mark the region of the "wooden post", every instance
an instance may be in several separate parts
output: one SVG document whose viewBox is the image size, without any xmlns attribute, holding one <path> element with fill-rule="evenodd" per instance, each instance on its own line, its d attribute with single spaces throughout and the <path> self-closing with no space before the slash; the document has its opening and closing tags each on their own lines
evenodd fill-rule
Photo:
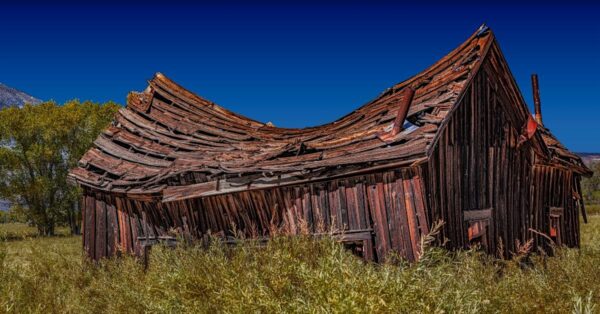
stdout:
<svg viewBox="0 0 600 314">
<path fill-rule="evenodd" d="M 149 266 L 149 261 L 152 245 L 146 244 L 144 245 L 143 246 L 143 263 L 144 271 L 147 271 Z"/>
</svg>

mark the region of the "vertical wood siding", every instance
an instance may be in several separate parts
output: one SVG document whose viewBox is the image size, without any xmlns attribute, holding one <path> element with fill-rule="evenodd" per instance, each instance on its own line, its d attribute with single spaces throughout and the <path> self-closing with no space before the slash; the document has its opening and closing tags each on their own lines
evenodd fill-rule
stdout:
<svg viewBox="0 0 600 314">
<path fill-rule="evenodd" d="M 445 129 L 441 133 L 428 165 L 427 187 L 429 192 L 430 218 L 434 220 L 441 219 L 447 222 L 442 235 L 450 241 L 446 244 L 450 248 L 463 248 L 469 245 L 467 234 L 468 223 L 464 221 L 463 212 L 475 210 L 493 209 L 488 231 L 487 251 L 495 254 L 501 240 L 507 255 L 507 250 L 514 251 L 516 240 L 523 242 L 528 236 L 531 176 L 532 170 L 533 150 L 529 142 L 517 148 L 518 139 L 526 116 L 515 110 L 514 100 L 509 97 L 511 93 L 500 80 L 501 75 L 493 58 L 488 58 L 484 63 L 449 119 Z"/>
<path fill-rule="evenodd" d="M 89 191 L 84 194 L 84 247 L 87 254 L 94 259 L 115 255 L 119 252 L 142 254 L 138 237 L 151 237 L 166 236 L 172 228 L 189 240 L 198 239 L 209 233 L 222 237 L 235 236 L 234 229 L 249 237 L 268 237 L 276 230 L 292 234 L 302 233 L 303 224 L 309 233 L 319 233 L 331 230 L 349 233 L 371 231 L 373 236 L 363 242 L 366 257 L 381 261 L 393 250 L 410 261 L 416 259 L 419 251 L 419 242 L 421 235 L 428 232 L 428 223 L 423 195 L 424 188 L 419 169 L 403 169 L 303 185 L 243 192 L 168 203 L 140 201 Z"/>
<path fill-rule="evenodd" d="M 562 208 L 563 212 L 560 218 L 560 243 L 569 247 L 578 247 L 580 242 L 579 236 L 580 234 L 578 201 L 573 195 L 582 195 L 579 191 L 576 183 L 580 180 L 579 176 L 568 170 L 546 166 L 536 165 L 534 168 L 534 184 L 532 190 L 532 228 L 549 236 L 550 232 L 550 207 Z M 535 236 L 536 244 L 548 250 L 548 241 L 541 236 L 536 234 Z"/>
</svg>

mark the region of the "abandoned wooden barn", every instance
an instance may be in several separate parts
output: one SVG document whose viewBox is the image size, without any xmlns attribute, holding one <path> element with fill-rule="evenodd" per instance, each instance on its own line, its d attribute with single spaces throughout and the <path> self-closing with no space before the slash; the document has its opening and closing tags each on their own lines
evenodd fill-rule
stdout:
<svg viewBox="0 0 600 314">
<path fill-rule="evenodd" d="M 421 73 L 388 89 L 372 101 L 332 123 L 303 129 L 280 128 L 255 121 L 227 110 L 186 90 L 161 74 L 157 74 L 144 92 L 129 94 L 127 108 L 120 110 L 113 124 L 101 134 L 69 177 L 83 188 L 83 244 L 85 252 L 94 260 L 124 251 L 140 254 L 143 246 L 168 238 L 174 228 L 189 240 L 199 239 L 209 233 L 226 238 L 233 236 L 233 228 L 249 237 L 268 237 L 275 229 L 294 234 L 307 230 L 316 234 L 326 230 L 339 230 L 339 239 L 363 254 L 366 259 L 382 261 L 391 250 L 410 260 L 418 259 L 420 239 L 437 219 L 445 222 L 441 235 L 449 249 L 464 248 L 476 242 L 491 253 L 496 253 L 501 241 L 506 253 L 515 250 L 516 242 L 534 238 L 537 246 L 547 245 L 544 233 L 560 244 L 573 247 L 579 246 L 579 213 L 586 214 L 581 198 L 580 178 L 592 174 L 579 158 L 561 145 L 543 125 L 538 95 L 536 99 L 536 117 L 532 117 L 491 31 L 484 25 L 460 46 Z"/>
</svg>

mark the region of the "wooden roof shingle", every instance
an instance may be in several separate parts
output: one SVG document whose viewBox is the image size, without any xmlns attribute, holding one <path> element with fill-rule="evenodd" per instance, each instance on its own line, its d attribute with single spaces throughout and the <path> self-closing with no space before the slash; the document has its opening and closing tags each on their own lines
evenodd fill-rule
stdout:
<svg viewBox="0 0 600 314">
<path fill-rule="evenodd" d="M 416 164 L 424 161 L 441 124 L 453 107 L 493 40 L 493 34 L 482 27 L 456 49 L 421 73 L 386 90 L 373 100 L 336 121 L 319 126 L 299 129 L 275 127 L 234 113 L 190 92 L 158 72 L 150 81 L 148 88 L 143 93 L 130 93 L 126 107 L 119 111 L 113 124 L 100 135 L 92 148 L 82 157 L 78 168 L 71 170 L 70 178 L 79 184 L 96 190 L 133 195 L 150 195 L 170 201 L 286 184 L 293 184 L 355 174 L 376 169 Z M 396 134 L 390 134 L 406 88 L 415 90 L 407 115 L 407 128 Z"/>
</svg>

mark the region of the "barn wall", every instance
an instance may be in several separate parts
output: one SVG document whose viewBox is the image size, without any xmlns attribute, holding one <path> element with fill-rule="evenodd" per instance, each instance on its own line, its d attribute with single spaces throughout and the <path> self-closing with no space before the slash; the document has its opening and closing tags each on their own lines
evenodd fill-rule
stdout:
<svg viewBox="0 0 600 314">
<path fill-rule="evenodd" d="M 528 238 L 530 195 L 533 153 L 531 142 L 527 142 L 520 146 L 517 145 L 520 133 L 527 116 L 515 106 L 514 91 L 509 89 L 508 77 L 500 65 L 495 51 L 491 51 L 489 56 L 485 61 L 447 122 L 446 126 L 439 135 L 439 139 L 432 152 L 427 171 L 427 185 L 429 189 L 430 219 L 443 219 L 446 224 L 442 235 L 450 240 L 447 244 L 449 248 L 463 248 L 469 246 L 468 231 L 469 222 L 465 220 L 466 212 L 491 209 L 491 215 L 486 233 L 486 250 L 491 253 L 497 252 L 501 240 L 505 255 L 508 250 L 515 251 L 516 240 L 522 242 Z"/>
<path fill-rule="evenodd" d="M 576 196 L 580 195 L 577 184 L 581 177 L 566 169 L 540 165 L 534 166 L 534 179 L 532 191 L 532 208 L 533 212 L 532 229 L 550 236 L 550 208 L 561 208 L 563 211 L 559 219 L 560 225 L 559 239 L 553 240 L 569 247 L 579 247 L 579 240 L 580 230 L 579 221 L 579 201 Z M 548 241 L 539 235 L 535 235 L 536 243 L 547 249 Z"/>
<path fill-rule="evenodd" d="M 142 250 L 138 237 L 154 237 L 167 235 L 170 229 L 175 229 L 186 237 L 196 240 L 209 232 L 224 237 L 234 235 L 233 229 L 240 231 L 248 237 L 269 236 L 274 228 L 292 234 L 302 233 L 302 229 L 311 233 L 318 233 L 332 229 L 343 231 L 347 239 L 361 241 L 367 258 L 382 260 L 392 250 L 413 261 L 418 253 L 418 244 L 421 234 L 428 232 L 422 181 L 418 169 L 404 169 L 310 184 L 244 192 L 168 203 L 138 201 L 87 190 L 83 198 L 84 218 L 84 249 L 89 256 L 95 259 L 114 255 L 121 251 L 139 254 Z"/>
</svg>

